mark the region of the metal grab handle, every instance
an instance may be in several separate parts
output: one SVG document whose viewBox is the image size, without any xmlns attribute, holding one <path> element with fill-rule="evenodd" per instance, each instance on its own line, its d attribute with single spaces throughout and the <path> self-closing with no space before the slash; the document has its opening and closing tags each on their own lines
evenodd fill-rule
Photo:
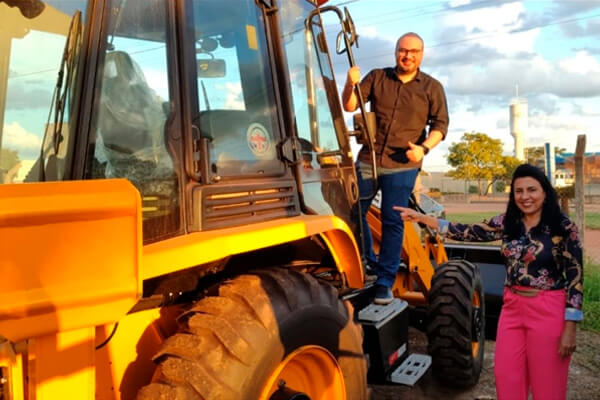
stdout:
<svg viewBox="0 0 600 400">
<path fill-rule="evenodd" d="M 346 16 L 346 21 L 340 9 L 334 6 L 327 6 L 319 8 L 322 12 L 331 11 L 335 12 L 340 20 L 350 68 L 356 65 L 351 47 L 351 39 L 355 39 L 357 42 L 358 36 L 353 32 L 347 30 L 353 28 L 352 20 L 346 7 L 344 7 L 344 12 Z M 367 143 L 371 156 L 371 160 L 373 171 L 373 180 L 374 188 L 377 188 L 377 175 L 376 156 L 374 144 L 374 132 L 372 132 L 368 123 L 364 124 L 367 134 Z M 358 98 L 360 111 L 363 121 L 367 121 L 367 114 L 363 97 L 361 92 L 360 85 L 355 85 L 354 89 Z M 312 22 L 312 12 L 309 16 Z"/>
</svg>

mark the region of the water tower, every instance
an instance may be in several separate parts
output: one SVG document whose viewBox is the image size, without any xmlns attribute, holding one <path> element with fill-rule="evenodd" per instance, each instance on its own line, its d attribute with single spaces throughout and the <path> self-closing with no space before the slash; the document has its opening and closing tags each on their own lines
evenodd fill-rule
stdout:
<svg viewBox="0 0 600 400">
<path fill-rule="evenodd" d="M 518 97 L 518 89 L 517 87 L 516 96 L 510 103 L 509 109 L 510 111 L 510 132 L 514 139 L 514 154 L 517 159 L 521 161 L 525 161 L 524 150 L 524 136 L 528 126 L 528 104 L 526 99 L 522 99 Z"/>
</svg>

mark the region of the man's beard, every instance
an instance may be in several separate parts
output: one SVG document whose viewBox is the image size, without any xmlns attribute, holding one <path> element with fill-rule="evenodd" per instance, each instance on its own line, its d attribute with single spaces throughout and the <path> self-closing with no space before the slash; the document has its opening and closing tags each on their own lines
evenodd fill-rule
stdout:
<svg viewBox="0 0 600 400">
<path fill-rule="evenodd" d="M 417 66 L 413 64 L 413 66 L 411 67 L 406 68 L 401 65 L 397 65 L 396 68 L 396 72 L 400 74 L 407 74 L 415 72 L 418 68 Z"/>
</svg>

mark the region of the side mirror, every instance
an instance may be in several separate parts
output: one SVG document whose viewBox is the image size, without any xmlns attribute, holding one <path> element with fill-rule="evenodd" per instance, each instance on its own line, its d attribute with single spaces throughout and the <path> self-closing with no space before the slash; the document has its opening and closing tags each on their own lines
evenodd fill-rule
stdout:
<svg viewBox="0 0 600 400">
<path fill-rule="evenodd" d="M 355 25 L 351 16 L 347 8 L 348 7 L 344 7 L 344 11 L 345 19 L 343 22 L 346 31 L 350 33 L 351 37 L 350 44 L 355 44 L 353 43 L 357 41 L 358 38 L 358 34 L 357 36 L 356 31 Z M 358 43 L 357 46 L 358 48 Z"/>
<path fill-rule="evenodd" d="M 364 112 L 367 120 L 366 124 L 364 123 L 363 118 L 361 113 L 354 114 L 353 119 L 355 135 L 356 139 L 359 144 L 367 144 L 371 142 L 375 144 L 376 121 L 376 117 L 374 112 Z M 371 140 L 369 140 L 369 136 L 371 136 Z"/>
<path fill-rule="evenodd" d="M 345 18 L 341 21 L 342 27 L 342 31 L 338 33 L 336 41 L 336 50 L 337 54 L 341 54 L 347 51 L 347 47 L 352 46 L 356 44 L 357 49 L 359 47 L 358 42 L 358 35 L 352 18 L 347 8 L 345 6 L 344 10 L 344 14 Z M 345 37 L 348 40 L 344 40 L 344 46 L 342 49 L 342 42 Z"/>
<path fill-rule="evenodd" d="M 224 59 L 202 59 L 197 61 L 197 76 L 205 78 L 215 78 L 224 77 L 226 74 L 226 65 Z"/>
</svg>

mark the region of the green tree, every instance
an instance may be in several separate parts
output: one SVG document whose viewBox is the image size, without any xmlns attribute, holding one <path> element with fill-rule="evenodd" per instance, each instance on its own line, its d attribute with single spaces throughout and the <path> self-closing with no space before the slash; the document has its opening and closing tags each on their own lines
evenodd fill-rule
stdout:
<svg viewBox="0 0 600 400">
<path fill-rule="evenodd" d="M 0 184 L 4 183 L 6 179 L 12 180 L 19 167 L 16 165 L 20 163 L 20 159 L 17 151 L 3 148 L 0 151 Z"/>
<path fill-rule="evenodd" d="M 505 182 L 503 181 L 497 181 L 495 184 L 494 189 L 495 187 L 496 192 L 503 193 L 504 193 L 507 186 Z"/>
<path fill-rule="evenodd" d="M 20 159 L 16 150 L 10 150 L 3 147 L 0 151 L 0 169 L 6 171 L 10 169 L 18 163 Z"/>
<path fill-rule="evenodd" d="M 504 171 L 498 176 L 494 179 L 498 181 L 503 181 L 507 185 L 509 185 L 512 179 L 512 175 L 517 167 L 523 163 L 515 157 L 511 156 L 503 156 L 502 159 L 502 164 Z"/>
<path fill-rule="evenodd" d="M 534 146 L 525 148 L 525 155 L 527 163 L 534 165 L 544 170 L 545 160 L 545 146 Z M 566 148 L 562 148 L 555 146 L 554 150 L 556 155 L 561 155 L 566 152 Z"/>
<path fill-rule="evenodd" d="M 449 149 L 448 162 L 454 169 L 449 171 L 447 175 L 460 179 L 465 179 L 471 181 L 477 181 L 478 185 L 479 195 L 484 194 L 482 187 L 484 182 L 492 182 L 505 173 L 505 168 L 502 163 L 504 157 L 502 155 L 502 144 L 500 140 L 494 139 L 483 133 L 477 133 L 473 132 L 462 135 L 461 142 L 451 144 Z"/>
</svg>

